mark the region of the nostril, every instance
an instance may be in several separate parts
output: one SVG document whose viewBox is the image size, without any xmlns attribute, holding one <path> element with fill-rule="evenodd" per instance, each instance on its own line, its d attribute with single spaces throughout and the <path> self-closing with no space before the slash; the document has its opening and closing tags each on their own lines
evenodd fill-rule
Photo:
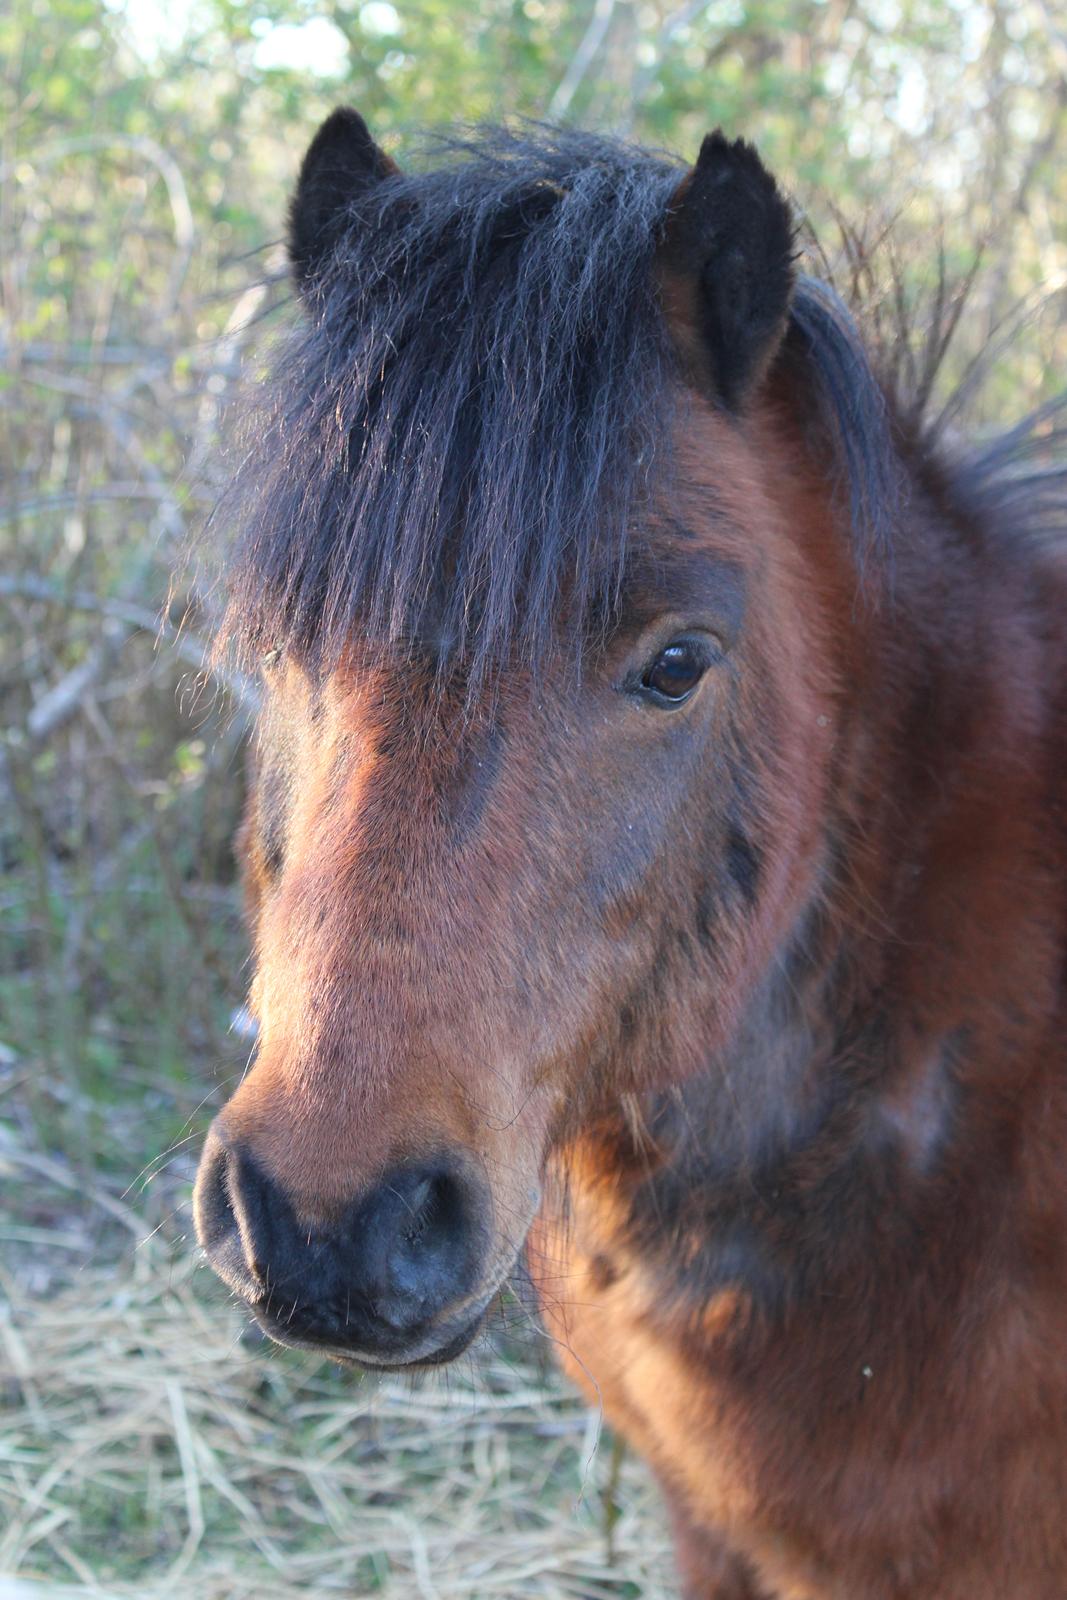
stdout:
<svg viewBox="0 0 1067 1600">
<path fill-rule="evenodd" d="M 406 1203 L 409 1214 L 408 1234 L 413 1238 L 420 1234 L 428 1219 L 428 1209 L 432 1204 L 432 1192 L 435 1181 L 432 1176 L 426 1176 L 418 1181 Z"/>
<path fill-rule="evenodd" d="M 409 1223 L 403 1230 L 404 1240 L 411 1248 L 426 1252 L 448 1247 L 462 1227 L 462 1201 L 459 1186 L 447 1173 L 436 1173 L 422 1177 L 409 1203 L 411 1212 Z"/>
<path fill-rule="evenodd" d="M 239 1150 L 231 1150 L 227 1166 L 227 1187 L 242 1245 L 245 1262 L 259 1284 L 266 1284 L 267 1266 L 274 1252 L 275 1214 L 280 1204 L 280 1198 L 271 1184 L 248 1157 Z"/>
<path fill-rule="evenodd" d="M 215 1249 L 237 1224 L 226 1188 L 226 1151 L 205 1149 L 197 1175 L 197 1186 L 194 1191 L 194 1215 L 198 1239 L 207 1252 Z"/>
<path fill-rule="evenodd" d="M 354 1238 L 370 1305 L 377 1320 L 395 1331 L 411 1329 L 468 1291 L 476 1275 L 479 1236 L 477 1196 L 472 1185 L 449 1168 L 435 1164 L 431 1167 L 397 1169 L 361 1207 L 355 1222 Z"/>
<path fill-rule="evenodd" d="M 199 1167 L 194 1193 L 194 1217 L 197 1234 L 201 1246 L 209 1253 L 218 1248 L 237 1227 L 226 1179 L 227 1151 L 213 1133 L 209 1135 Z"/>
<path fill-rule="evenodd" d="M 215 1270 L 233 1287 L 248 1298 L 258 1298 L 266 1284 L 271 1241 L 271 1199 L 268 1183 L 243 1153 L 229 1146 L 211 1129 L 202 1157 L 194 1193 L 194 1216 L 198 1238 Z"/>
</svg>

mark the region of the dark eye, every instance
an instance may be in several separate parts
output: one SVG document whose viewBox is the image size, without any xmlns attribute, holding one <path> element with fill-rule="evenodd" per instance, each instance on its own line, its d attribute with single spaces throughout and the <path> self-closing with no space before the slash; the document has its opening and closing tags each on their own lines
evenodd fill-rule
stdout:
<svg viewBox="0 0 1067 1600">
<path fill-rule="evenodd" d="M 666 646 L 647 666 L 640 680 L 641 687 L 659 701 L 677 704 L 687 699 L 694 690 L 710 664 L 710 654 L 707 646 L 701 640 L 681 638 Z"/>
</svg>

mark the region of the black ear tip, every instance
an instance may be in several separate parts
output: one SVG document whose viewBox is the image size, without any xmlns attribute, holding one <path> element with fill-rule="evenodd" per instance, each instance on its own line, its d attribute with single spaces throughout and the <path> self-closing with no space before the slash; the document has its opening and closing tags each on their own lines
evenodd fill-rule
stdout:
<svg viewBox="0 0 1067 1600">
<path fill-rule="evenodd" d="M 330 113 L 320 126 L 313 138 L 305 159 L 305 163 L 316 152 L 328 147 L 333 148 L 346 147 L 353 151 L 373 152 L 376 148 L 365 120 L 357 110 L 350 106 L 339 106 Z"/>
<path fill-rule="evenodd" d="M 696 165 L 700 167 L 707 167 L 722 161 L 728 161 L 732 156 L 739 155 L 751 149 L 743 139 L 729 140 L 721 128 L 716 128 L 705 136 L 702 142 Z"/>
<path fill-rule="evenodd" d="M 697 161 L 677 191 L 663 240 L 664 261 L 676 281 L 687 281 L 703 337 L 701 354 L 694 357 L 690 334 L 681 334 L 685 358 L 698 381 L 709 382 L 718 400 L 731 410 L 738 410 L 772 360 L 784 332 L 793 285 L 794 226 L 791 207 L 754 147 L 742 139 L 731 140 L 718 128 L 704 138 Z"/>
<path fill-rule="evenodd" d="M 701 202 L 730 217 L 730 231 L 740 231 L 753 240 L 758 234 L 762 239 L 762 254 L 787 272 L 791 269 L 794 249 L 795 224 L 790 204 L 762 160 L 755 146 L 742 139 L 729 140 L 719 128 L 705 137 L 694 170 L 694 189 Z"/>
<path fill-rule="evenodd" d="M 307 185 L 339 185 L 346 179 L 355 188 L 396 171 L 395 165 L 377 146 L 363 117 L 353 107 L 343 106 L 335 109 L 320 126 L 313 138 L 303 159 L 297 187 L 296 202 Z"/>
<path fill-rule="evenodd" d="M 320 127 L 320 133 L 332 127 L 348 127 L 358 129 L 364 137 L 369 138 L 369 131 L 363 116 L 351 105 L 341 105 L 336 107 L 324 120 Z"/>
<path fill-rule="evenodd" d="M 776 181 L 764 164 L 755 146 L 741 138 L 730 141 L 721 129 L 716 129 L 703 139 L 695 168 L 696 173 L 707 182 L 746 182 L 756 186 L 768 196 L 781 197 Z"/>
<path fill-rule="evenodd" d="M 290 211 L 289 222 L 289 253 L 297 284 L 302 288 L 329 256 L 342 231 L 351 206 L 361 193 L 398 170 L 390 158 L 377 146 L 362 116 L 353 107 L 343 106 L 334 110 L 319 127 L 304 157 Z"/>
</svg>

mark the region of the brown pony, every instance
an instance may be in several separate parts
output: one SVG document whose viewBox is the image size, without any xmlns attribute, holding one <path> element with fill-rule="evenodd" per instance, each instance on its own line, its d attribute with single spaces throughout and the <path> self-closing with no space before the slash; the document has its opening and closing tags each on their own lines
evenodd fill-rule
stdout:
<svg viewBox="0 0 1067 1600">
<path fill-rule="evenodd" d="M 196 1188 L 197 1229 L 210 1262 L 274 1337 L 374 1368 L 445 1363 L 468 1345 L 522 1252 L 569 1372 L 652 1464 L 668 1499 L 686 1596 L 720 1600 L 1063 1600 L 1067 1592 L 1067 1132 L 1064 779 L 1067 773 L 1065 481 L 1043 455 L 1055 418 L 1040 417 L 952 463 L 878 380 L 846 310 L 826 285 L 796 273 L 790 211 L 750 147 L 711 134 L 692 169 L 610 141 L 537 129 L 454 140 L 424 173 L 401 173 L 350 110 L 334 113 L 305 157 L 289 225 L 302 325 L 280 352 L 225 515 L 239 519 L 226 636 L 262 661 L 266 690 L 242 844 L 255 940 L 256 1061 L 210 1131 Z"/>
</svg>

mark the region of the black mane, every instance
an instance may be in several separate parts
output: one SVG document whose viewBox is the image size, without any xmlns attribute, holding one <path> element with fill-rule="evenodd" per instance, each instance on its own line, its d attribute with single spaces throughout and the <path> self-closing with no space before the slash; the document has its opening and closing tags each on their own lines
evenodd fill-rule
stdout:
<svg viewBox="0 0 1067 1600">
<path fill-rule="evenodd" d="M 586 615 L 608 613 L 619 586 L 629 529 L 662 464 L 670 429 L 671 363 L 650 269 L 671 194 L 686 168 L 674 160 L 596 136 L 537 128 L 516 133 L 492 130 L 444 145 L 434 171 L 386 177 L 358 200 L 328 266 L 309 291 L 303 324 L 282 344 L 248 427 L 244 458 L 218 514 L 237 529 L 225 633 L 250 654 L 282 647 L 333 660 L 352 635 L 430 645 L 438 659 L 460 659 L 475 676 L 514 649 L 536 662 L 549 638 L 563 593 Z M 898 474 L 892 415 L 850 316 L 836 293 L 814 278 L 800 278 L 793 300 L 788 342 L 810 377 L 817 422 L 834 439 L 859 557 L 888 556 Z"/>
</svg>

